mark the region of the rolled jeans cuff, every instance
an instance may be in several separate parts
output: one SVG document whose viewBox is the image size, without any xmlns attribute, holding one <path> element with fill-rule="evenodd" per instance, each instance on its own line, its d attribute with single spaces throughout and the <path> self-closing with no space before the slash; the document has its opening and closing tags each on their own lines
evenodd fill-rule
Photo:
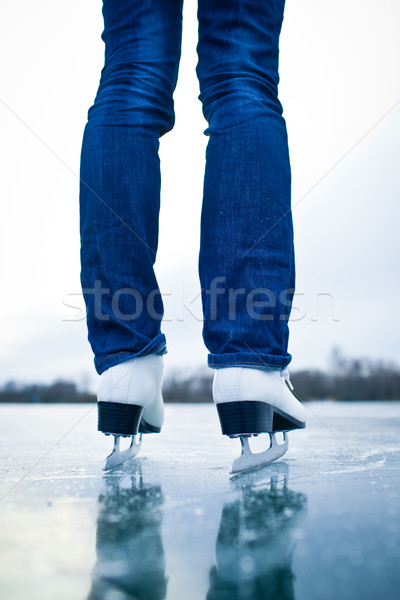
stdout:
<svg viewBox="0 0 400 600">
<path fill-rule="evenodd" d="M 130 352 L 129 350 L 125 350 L 108 355 L 104 357 L 96 357 L 94 360 L 95 367 L 98 374 L 100 375 L 109 368 L 127 360 L 133 358 L 137 358 L 152 354 L 163 355 L 167 353 L 166 344 L 166 339 L 164 334 L 159 334 L 152 340 L 141 350 L 137 352 Z"/>
<path fill-rule="evenodd" d="M 289 354 L 283 356 L 244 352 L 245 353 L 208 354 L 208 367 L 215 369 L 231 367 L 243 367 L 261 369 L 267 370 L 272 368 L 281 369 L 287 366 L 291 362 L 292 356 Z"/>
</svg>

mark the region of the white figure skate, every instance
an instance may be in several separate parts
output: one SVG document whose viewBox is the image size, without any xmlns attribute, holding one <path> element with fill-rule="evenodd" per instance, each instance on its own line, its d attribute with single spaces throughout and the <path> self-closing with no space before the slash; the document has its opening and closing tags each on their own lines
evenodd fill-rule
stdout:
<svg viewBox="0 0 400 600">
<path fill-rule="evenodd" d="M 260 369 L 237 367 L 227 367 L 216 370 L 213 383 L 213 396 L 217 409 L 223 434 L 233 438 L 239 436 L 242 447 L 242 455 L 233 462 L 230 474 L 234 475 L 260 467 L 275 461 L 286 453 L 288 446 L 287 431 L 305 427 L 305 410 L 294 394 L 287 369 Z M 270 437 L 270 447 L 263 452 L 253 453 L 250 448 L 249 437 L 267 432 Z M 283 443 L 278 443 L 275 437 L 275 432 L 283 432 Z"/>
<path fill-rule="evenodd" d="M 163 370 L 163 358 L 158 355 L 152 354 L 143 357 L 130 359 L 107 369 L 101 376 L 97 395 L 98 403 L 98 430 L 105 434 L 114 436 L 114 447 L 112 452 L 106 459 L 103 469 L 108 470 L 135 457 L 141 448 L 142 434 L 149 433 L 160 433 L 164 418 L 164 406 L 161 390 Z M 120 437 L 131 437 L 131 444 L 126 450 L 120 451 Z"/>
</svg>

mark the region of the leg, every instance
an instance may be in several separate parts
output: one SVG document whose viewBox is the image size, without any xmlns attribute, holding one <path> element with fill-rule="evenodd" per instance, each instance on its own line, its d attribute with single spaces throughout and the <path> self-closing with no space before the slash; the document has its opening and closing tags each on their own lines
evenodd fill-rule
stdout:
<svg viewBox="0 0 400 600">
<path fill-rule="evenodd" d="M 291 178 L 286 128 L 277 94 L 279 37 L 283 16 L 284 0 L 199 0 L 199 32 L 197 72 L 204 115 L 209 125 L 205 132 L 210 138 L 207 146 L 201 230 L 201 245 L 199 262 L 204 318 L 203 336 L 209 352 L 208 365 L 216 370 L 213 385 L 213 397 L 216 404 L 223 434 L 241 438 L 243 455 L 232 464 L 232 474 L 260 467 L 283 456 L 289 446 L 285 435 L 284 444 L 276 444 L 275 432 L 305 427 L 304 408 L 295 396 L 285 368 L 292 358 L 287 352 L 288 322 L 294 290 L 295 277 L 291 199 Z M 252 454 L 248 438 L 261 433 L 269 433 L 270 446 L 265 452 Z"/>
<path fill-rule="evenodd" d="M 198 62 L 196 70 L 199 80 L 204 115 L 210 126 L 204 131 L 210 138 L 207 146 L 199 266 L 204 314 L 204 339 L 209 352 L 209 365 L 214 368 L 234 366 L 283 368 L 290 362 L 291 357 L 287 352 L 289 316 L 294 289 L 294 260 L 290 189 L 291 180 L 286 128 L 277 94 L 279 37 L 283 16 L 284 0 L 199 0 L 198 18 L 199 22 Z"/>
<path fill-rule="evenodd" d="M 88 337 L 94 353 L 96 370 L 100 374 L 109 368 L 131 358 L 165 353 L 165 338 L 159 329 L 164 309 L 153 269 L 157 249 L 160 190 L 159 138 L 174 126 L 173 93 L 177 80 L 181 46 L 182 14 L 182 0 L 103 0 L 105 62 L 95 102 L 89 111 L 82 144 L 80 193 L 81 236 L 81 279 L 87 310 Z"/>
</svg>

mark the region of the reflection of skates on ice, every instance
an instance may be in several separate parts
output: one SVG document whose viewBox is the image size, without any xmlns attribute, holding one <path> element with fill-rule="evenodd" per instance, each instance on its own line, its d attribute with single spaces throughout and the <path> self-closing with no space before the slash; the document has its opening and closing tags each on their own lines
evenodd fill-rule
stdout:
<svg viewBox="0 0 400 600">
<path fill-rule="evenodd" d="M 231 471 L 232 475 L 254 469 L 272 462 L 284 455 L 288 448 L 287 431 L 305 427 L 305 419 L 304 408 L 293 393 L 293 388 L 286 369 L 259 369 L 238 367 L 218 368 L 215 373 L 213 385 L 213 396 L 217 409 L 223 434 L 232 437 L 239 437 L 242 445 L 242 455 L 234 461 Z M 270 437 L 270 447 L 263 452 L 253 453 L 249 447 L 249 437 L 267 432 Z M 275 432 L 283 432 L 283 443 L 279 444 L 275 437 Z"/>
<path fill-rule="evenodd" d="M 288 489 L 288 465 L 280 462 L 272 468 L 268 478 L 263 472 L 251 473 L 232 480 L 232 490 L 238 492 L 237 499 L 226 504 L 223 509 L 215 549 L 215 565 L 211 568 L 209 578 L 209 588 L 206 600 L 242 600 L 247 599 L 294 600 L 292 557 L 295 545 L 295 533 L 304 517 L 307 505 L 306 495 Z"/>
<path fill-rule="evenodd" d="M 114 447 L 112 452 L 105 461 L 104 470 L 110 469 L 134 457 L 140 450 L 143 433 L 160 433 L 164 417 L 164 408 L 161 390 L 163 367 L 163 358 L 153 354 L 139 358 L 130 359 L 108 369 L 101 376 L 98 394 L 98 430 L 106 434 L 114 436 Z M 121 451 L 120 446 L 120 437 L 131 437 L 131 443 L 128 449 Z"/>
<path fill-rule="evenodd" d="M 104 490 L 99 496 L 99 505 L 97 521 L 96 549 L 97 561 L 92 573 L 92 584 L 88 600 L 103 600 L 114 598 L 120 600 L 165 600 L 167 592 L 167 581 L 164 549 L 162 540 L 163 498 L 161 486 L 144 483 L 139 467 L 121 477 L 108 474 L 104 476 Z"/>
</svg>

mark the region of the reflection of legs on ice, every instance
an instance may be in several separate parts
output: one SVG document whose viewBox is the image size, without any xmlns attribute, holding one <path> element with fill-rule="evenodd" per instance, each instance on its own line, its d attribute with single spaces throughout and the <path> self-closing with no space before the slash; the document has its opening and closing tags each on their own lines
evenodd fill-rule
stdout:
<svg viewBox="0 0 400 600">
<path fill-rule="evenodd" d="M 257 473 L 245 475 L 231 483 L 240 492 L 240 496 L 236 501 L 226 504 L 223 509 L 219 531 L 216 543 L 216 564 L 210 569 L 210 583 L 207 600 L 294 600 L 293 574 L 291 566 L 292 553 L 294 548 L 293 533 L 305 512 L 307 499 L 303 494 L 291 491 L 287 486 L 287 465 L 276 465 L 274 473 L 269 477 L 264 473 Z"/>
<path fill-rule="evenodd" d="M 103 600 L 116 596 L 120 600 L 162 600 L 166 598 L 167 582 L 165 575 L 165 560 L 161 534 L 163 496 L 160 486 L 143 484 L 141 473 L 137 471 L 121 477 L 104 477 L 106 489 L 99 497 L 99 510 L 97 524 L 97 538 L 96 543 L 97 561 L 92 574 L 92 587 L 87 600 Z"/>
</svg>

